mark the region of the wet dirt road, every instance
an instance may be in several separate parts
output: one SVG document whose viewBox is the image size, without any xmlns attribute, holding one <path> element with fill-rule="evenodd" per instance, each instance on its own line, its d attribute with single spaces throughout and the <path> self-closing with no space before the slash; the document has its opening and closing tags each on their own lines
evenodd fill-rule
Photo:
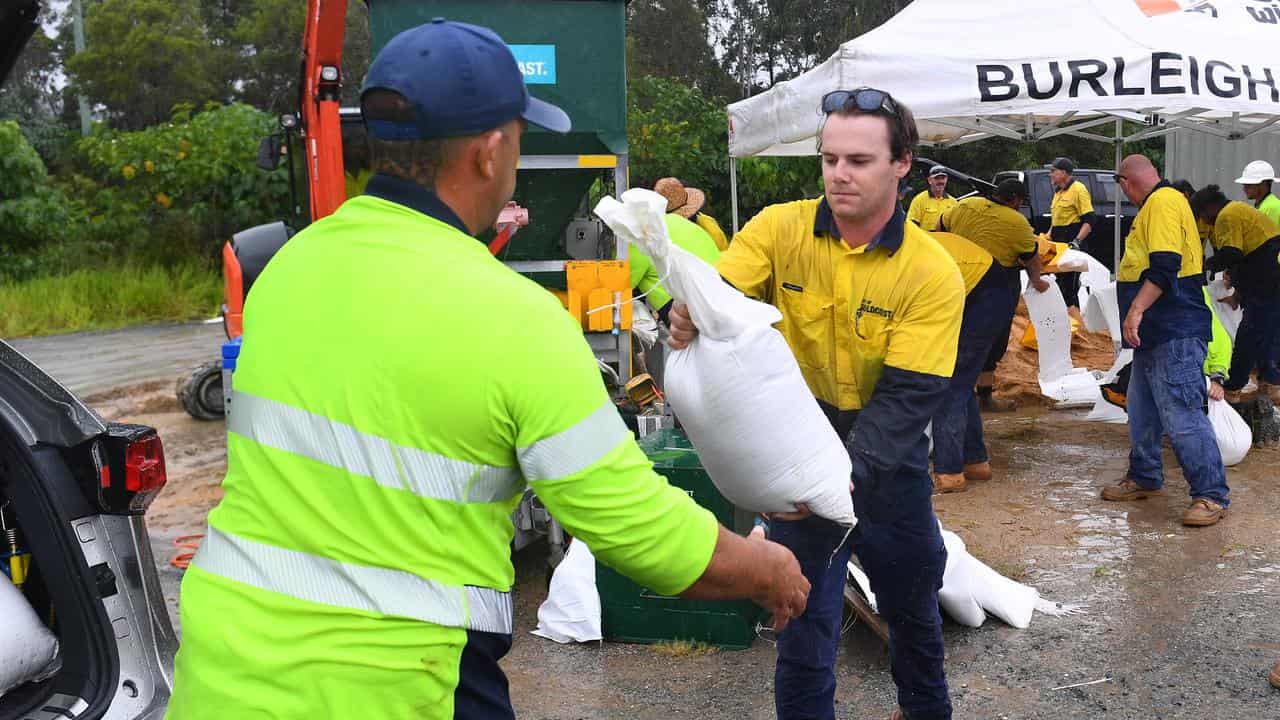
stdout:
<svg viewBox="0 0 1280 720">
<path fill-rule="evenodd" d="M 935 498 L 940 519 L 965 540 L 972 554 L 1001 572 L 1033 585 L 1051 600 L 1088 604 L 1088 614 L 1063 617 L 1036 616 L 1027 630 L 1015 630 L 992 618 L 979 630 L 946 623 L 947 667 L 957 718 L 1280 719 L 1280 691 L 1269 688 L 1265 675 L 1280 653 L 1280 450 L 1255 448 L 1243 464 L 1227 471 L 1234 499 L 1229 519 L 1212 528 L 1190 529 L 1178 524 L 1187 501 L 1186 484 L 1168 452 L 1168 496 L 1130 504 L 1103 503 L 1097 490 L 1124 471 L 1127 446 L 1125 426 L 1089 424 L 1064 412 L 995 416 L 987 425 L 997 478 L 965 493 Z M 505 664 L 519 716 L 530 720 L 699 717 L 703 720 L 774 717 L 772 701 L 774 652 L 767 633 L 750 650 L 676 659 L 637 645 L 561 646 L 529 635 L 545 592 L 544 547 L 536 544 L 518 555 L 517 637 Z M 196 422 L 180 412 L 169 379 L 93 395 L 90 402 L 108 416 L 153 424 L 161 430 L 169 462 L 170 482 L 148 516 L 173 615 L 180 571 L 167 564 L 176 536 L 203 531 L 203 516 L 217 499 L 225 461 L 221 423 Z M 843 640 L 838 665 L 838 717 L 880 720 L 892 710 L 895 697 L 885 649 L 866 627 L 854 623 Z M 1074 688 L 1053 689 L 1105 678 L 1106 682 Z"/>
<path fill-rule="evenodd" d="M 179 377 L 201 363 L 218 359 L 225 336 L 221 322 L 152 325 L 111 331 L 78 333 L 12 340 L 8 342 L 64 385 L 77 394 L 90 394 L 117 387 L 166 378 L 175 384 Z"/>
</svg>

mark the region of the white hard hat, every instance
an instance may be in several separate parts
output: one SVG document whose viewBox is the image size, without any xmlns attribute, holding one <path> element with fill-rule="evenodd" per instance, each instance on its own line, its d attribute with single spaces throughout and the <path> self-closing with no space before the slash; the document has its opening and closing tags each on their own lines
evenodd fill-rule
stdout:
<svg viewBox="0 0 1280 720">
<path fill-rule="evenodd" d="M 1272 165 L 1268 161 L 1257 160 L 1249 163 L 1244 169 L 1242 176 L 1234 181 L 1239 184 L 1257 184 L 1263 182 L 1277 180 L 1275 171 Z"/>
</svg>

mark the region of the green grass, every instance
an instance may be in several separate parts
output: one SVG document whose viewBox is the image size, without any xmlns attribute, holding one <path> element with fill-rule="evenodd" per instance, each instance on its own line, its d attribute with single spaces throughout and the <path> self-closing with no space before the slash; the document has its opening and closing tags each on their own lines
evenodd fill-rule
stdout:
<svg viewBox="0 0 1280 720">
<path fill-rule="evenodd" d="M 222 279 L 217 271 L 202 264 L 186 263 L 172 268 L 126 264 L 99 268 L 78 270 L 66 275 L 44 277 L 22 282 L 0 284 L 0 337 L 11 338 L 88 330 L 103 330 L 147 323 L 191 320 L 215 316 L 222 299 Z"/>
</svg>

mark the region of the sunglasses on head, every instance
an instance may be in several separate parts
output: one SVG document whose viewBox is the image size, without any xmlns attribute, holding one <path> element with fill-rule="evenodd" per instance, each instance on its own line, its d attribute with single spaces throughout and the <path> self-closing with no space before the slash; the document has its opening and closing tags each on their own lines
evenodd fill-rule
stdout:
<svg viewBox="0 0 1280 720">
<path fill-rule="evenodd" d="M 853 90 L 838 90 L 830 92 L 823 96 L 821 108 L 824 114 L 829 114 L 837 112 L 851 112 L 855 111 L 870 113 L 882 111 L 894 116 L 898 114 L 897 105 L 887 92 L 869 87 L 864 87 Z"/>
</svg>

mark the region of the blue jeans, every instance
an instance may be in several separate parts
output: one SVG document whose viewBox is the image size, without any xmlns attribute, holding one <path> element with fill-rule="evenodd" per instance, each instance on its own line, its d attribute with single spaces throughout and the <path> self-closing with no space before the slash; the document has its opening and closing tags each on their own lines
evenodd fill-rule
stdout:
<svg viewBox="0 0 1280 720">
<path fill-rule="evenodd" d="M 870 480 L 855 486 L 854 503 L 858 521 L 850 540 L 832 557 L 846 530 L 829 521 L 815 517 L 793 522 L 773 521 L 770 538 L 792 550 L 811 586 L 806 612 L 790 622 L 779 637 L 775 682 L 775 700 L 778 720 L 830 720 L 834 717 L 835 663 L 838 652 L 846 568 L 851 552 L 856 552 L 877 597 L 879 612 L 889 626 L 891 671 L 898 690 L 899 705 L 912 720 L 950 720 L 951 712 L 943 665 L 944 652 L 937 592 L 941 586 L 946 554 L 932 505 L 932 481 L 928 472 L 927 441 L 924 437 L 886 488 Z"/>
<path fill-rule="evenodd" d="M 1267 298 L 1260 300 L 1251 300 L 1246 294 L 1242 303 L 1242 317 L 1232 350 L 1232 357 L 1228 381 L 1223 385 L 1226 390 L 1238 391 L 1247 384 L 1253 370 L 1257 368 L 1259 381 L 1280 385 L 1280 368 L 1276 367 L 1280 359 L 1280 298 Z"/>
<path fill-rule="evenodd" d="M 1001 335 L 1013 311 L 1006 287 L 983 282 L 966 297 L 955 367 L 945 398 L 933 418 L 934 468 L 938 474 L 959 474 L 967 464 L 986 462 L 988 457 L 974 384 L 982 370 L 993 342 Z"/>
<path fill-rule="evenodd" d="M 1161 456 L 1161 436 L 1167 434 L 1190 487 L 1192 498 L 1207 498 L 1224 506 L 1229 504 L 1225 470 L 1213 431 L 1204 409 L 1207 402 L 1207 389 L 1202 367 L 1207 353 L 1206 343 L 1200 339 L 1182 338 L 1168 341 L 1151 349 L 1135 351 L 1127 397 L 1128 424 L 1131 441 L 1128 476 L 1143 488 L 1154 489 L 1163 488 L 1164 480 Z"/>
</svg>

